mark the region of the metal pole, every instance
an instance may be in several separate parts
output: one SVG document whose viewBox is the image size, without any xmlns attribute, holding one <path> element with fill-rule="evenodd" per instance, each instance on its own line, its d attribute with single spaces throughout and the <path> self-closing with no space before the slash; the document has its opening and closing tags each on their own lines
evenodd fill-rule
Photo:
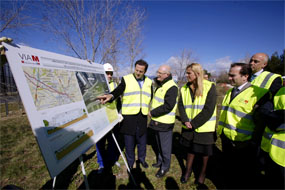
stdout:
<svg viewBox="0 0 285 190">
<path fill-rule="evenodd" d="M 81 167 L 84 178 L 86 189 L 89 190 L 90 188 L 89 187 L 88 180 L 87 179 L 85 170 L 82 156 L 79 157 L 79 158 L 81 165 Z"/>
<path fill-rule="evenodd" d="M 126 166 L 128 171 L 135 186 L 137 186 L 137 185 L 133 176 L 131 173 L 130 169 L 124 156 L 117 141 L 115 136 L 113 132 L 114 131 L 111 131 L 112 135 L 112 136 L 114 140 L 121 155 Z"/>
<path fill-rule="evenodd" d="M 55 189 L 56 177 L 56 175 L 53 179 L 52 189 Z"/>
</svg>

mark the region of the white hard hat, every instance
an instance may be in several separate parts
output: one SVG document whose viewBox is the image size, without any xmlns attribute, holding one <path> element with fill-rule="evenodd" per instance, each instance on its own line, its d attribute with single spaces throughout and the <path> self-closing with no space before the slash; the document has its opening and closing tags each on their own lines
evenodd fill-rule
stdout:
<svg viewBox="0 0 285 190">
<path fill-rule="evenodd" d="M 114 71 L 113 67 L 110 63 L 106 63 L 105 62 L 104 67 L 105 72 L 109 71 L 112 72 Z"/>
</svg>

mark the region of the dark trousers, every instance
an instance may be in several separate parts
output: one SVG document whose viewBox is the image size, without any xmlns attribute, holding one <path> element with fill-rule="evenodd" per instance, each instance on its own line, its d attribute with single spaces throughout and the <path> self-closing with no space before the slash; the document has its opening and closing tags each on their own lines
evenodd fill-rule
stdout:
<svg viewBox="0 0 285 190">
<path fill-rule="evenodd" d="M 222 132 L 221 136 L 223 153 L 224 173 L 223 179 L 225 180 L 224 183 L 226 185 L 225 189 L 252 189 L 261 188 L 258 182 L 258 177 L 256 171 L 256 160 L 257 147 L 253 146 L 253 145 L 250 141 L 246 141 L 240 142 L 229 140 Z"/>
<path fill-rule="evenodd" d="M 261 149 L 259 156 L 259 160 L 261 163 L 263 167 L 262 168 L 265 172 L 263 183 L 264 183 L 264 188 L 267 189 L 284 189 L 285 187 L 285 167 L 283 167 L 274 162 L 269 155 L 269 153 L 267 152 L 265 152 Z"/>
<path fill-rule="evenodd" d="M 170 167 L 171 161 L 172 143 L 173 132 L 171 131 L 165 131 L 167 132 L 161 131 L 155 131 L 156 142 L 158 147 L 158 152 L 157 163 L 161 164 L 161 169 L 164 170 L 168 170 Z"/>
<path fill-rule="evenodd" d="M 97 161 L 100 167 L 112 166 L 119 158 L 120 154 L 117 146 L 116 145 L 112 135 L 112 133 L 113 132 L 116 138 L 117 139 L 118 139 L 119 131 L 119 124 L 113 128 L 113 130 L 108 133 L 103 137 L 96 143 L 97 155 Z M 107 145 L 106 147 L 106 142 L 108 142 Z"/>
<path fill-rule="evenodd" d="M 146 152 L 147 133 L 146 133 L 141 136 L 139 136 L 139 130 L 136 130 L 136 134 L 134 135 L 128 135 L 124 134 L 125 145 L 126 153 L 126 157 L 129 167 L 132 168 L 135 161 L 135 146 L 137 145 L 138 156 L 138 160 L 141 162 L 145 162 Z"/>
</svg>

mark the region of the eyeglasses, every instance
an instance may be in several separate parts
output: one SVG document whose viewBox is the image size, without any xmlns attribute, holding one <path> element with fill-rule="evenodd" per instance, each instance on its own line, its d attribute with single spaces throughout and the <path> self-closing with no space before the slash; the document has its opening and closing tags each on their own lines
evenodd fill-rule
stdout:
<svg viewBox="0 0 285 190">
<path fill-rule="evenodd" d="M 157 71 L 156 73 L 161 75 L 164 74 L 168 74 L 164 72 Z"/>
<path fill-rule="evenodd" d="M 113 72 L 108 71 L 107 70 L 106 75 L 110 75 L 113 76 Z"/>
<path fill-rule="evenodd" d="M 252 59 L 249 61 L 249 63 L 254 62 L 255 63 L 259 63 L 261 61 Z"/>
</svg>

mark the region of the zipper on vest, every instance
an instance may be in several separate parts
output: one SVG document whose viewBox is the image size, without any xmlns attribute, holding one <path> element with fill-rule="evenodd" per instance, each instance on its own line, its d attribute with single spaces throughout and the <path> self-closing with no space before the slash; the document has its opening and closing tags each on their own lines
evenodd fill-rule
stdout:
<svg viewBox="0 0 285 190">
<path fill-rule="evenodd" d="M 140 107 L 142 113 L 142 88 L 140 88 Z"/>
</svg>

